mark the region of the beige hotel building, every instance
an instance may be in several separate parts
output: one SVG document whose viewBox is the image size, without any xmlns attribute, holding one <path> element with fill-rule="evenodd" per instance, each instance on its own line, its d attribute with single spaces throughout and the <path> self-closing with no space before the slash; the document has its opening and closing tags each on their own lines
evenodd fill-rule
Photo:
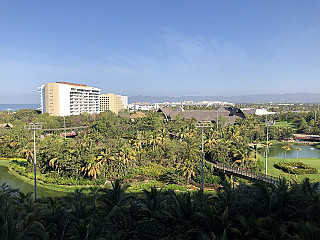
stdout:
<svg viewBox="0 0 320 240">
<path fill-rule="evenodd" d="M 109 93 L 105 94 L 101 94 L 100 101 L 100 108 L 101 112 L 110 110 L 111 111 L 117 114 L 118 114 L 120 110 L 127 109 L 128 103 L 128 97 L 126 96 L 116 95 L 112 93 Z"/>
</svg>

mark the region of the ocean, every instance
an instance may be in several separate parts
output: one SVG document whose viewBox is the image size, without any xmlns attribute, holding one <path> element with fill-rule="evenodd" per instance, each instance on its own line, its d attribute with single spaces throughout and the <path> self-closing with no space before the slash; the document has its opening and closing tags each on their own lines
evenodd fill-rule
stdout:
<svg viewBox="0 0 320 240">
<path fill-rule="evenodd" d="M 36 109 L 40 107 L 40 105 L 38 104 L 0 104 L 0 111 L 16 111 L 22 109 Z"/>
</svg>

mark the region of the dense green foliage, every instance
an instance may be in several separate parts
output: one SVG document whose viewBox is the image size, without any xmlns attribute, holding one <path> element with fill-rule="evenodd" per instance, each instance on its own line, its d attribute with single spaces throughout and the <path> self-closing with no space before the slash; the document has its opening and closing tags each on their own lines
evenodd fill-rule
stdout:
<svg viewBox="0 0 320 240">
<path fill-rule="evenodd" d="M 205 182 L 221 187 L 216 193 L 188 192 L 178 193 L 168 188 L 186 192 L 188 184 L 199 184 L 201 173 L 201 131 L 195 125 L 196 121 L 183 119 L 179 116 L 173 121 L 166 121 L 160 113 L 148 112 L 146 117 L 132 121 L 109 112 L 96 115 L 71 116 L 66 118 L 66 126 L 88 126 L 88 128 L 79 132 L 75 138 L 64 138 L 59 133 L 46 132 L 44 140 L 40 140 L 41 130 L 37 130 L 37 164 L 39 180 L 48 183 L 70 185 L 90 185 L 90 190 L 77 190 L 65 198 L 48 198 L 33 200 L 31 194 L 25 195 L 4 185 L 0 189 L 0 239 L 149 239 L 311 239 L 318 239 L 320 234 L 320 199 L 318 183 L 312 183 L 306 178 L 302 184 L 292 184 L 281 179 L 277 186 L 269 186 L 259 183 L 253 185 L 241 184 L 230 184 L 227 178 L 214 170 L 210 164 L 205 163 Z M 265 143 L 266 135 L 265 117 L 249 116 L 244 120 L 239 119 L 234 126 L 228 125 L 205 129 L 204 138 L 205 158 L 209 161 L 218 161 L 234 166 L 242 166 L 250 170 L 258 171 L 263 168 L 258 160 L 259 152 L 258 143 Z M 44 128 L 62 128 L 64 119 L 43 114 L 39 116 L 34 110 L 21 110 L 14 113 L 0 112 L 0 123 L 10 122 L 15 126 L 11 129 L 0 129 L 0 157 L 26 158 L 28 161 L 13 161 L 10 167 L 22 175 L 33 178 L 33 141 L 31 132 L 23 128 L 28 122 L 44 122 Z M 297 126 L 299 132 L 316 132 L 319 122 L 312 123 L 308 116 L 313 116 L 311 112 L 292 113 L 282 112 L 277 116 L 272 116 L 273 120 L 295 122 L 303 118 L 311 128 L 305 128 L 302 120 Z M 269 140 L 280 140 L 292 137 L 293 129 L 286 126 L 271 126 L 269 130 Z M 119 184 L 130 180 L 139 182 L 132 190 L 140 189 L 142 184 L 148 185 L 149 189 L 134 195 L 128 191 L 128 186 Z M 160 180 L 163 184 L 164 188 L 151 187 Z M 112 182 L 112 188 L 107 188 L 105 182 Z"/>
<path fill-rule="evenodd" d="M 125 117 L 118 116 L 110 112 L 105 112 L 98 115 L 91 115 L 87 114 L 66 117 L 66 127 L 89 126 L 86 130 L 79 131 L 76 138 L 65 138 L 60 136 L 61 132 L 54 133 L 37 131 L 37 166 L 40 171 L 39 178 L 48 183 L 78 185 L 89 185 L 91 179 L 100 184 L 117 178 L 125 180 L 134 179 L 138 181 L 149 180 L 163 181 L 165 183 L 179 183 L 186 184 L 200 182 L 201 162 L 201 130 L 195 127 L 196 121 L 184 119 L 179 116 L 173 121 L 167 121 L 159 112 L 148 112 L 145 118 L 138 118 L 133 121 Z M 258 143 L 265 144 L 266 136 L 265 117 L 251 115 L 244 119 L 238 118 L 235 125 L 221 125 L 217 130 L 215 124 L 211 128 L 205 128 L 204 143 L 205 158 L 209 161 L 216 161 L 231 165 L 241 166 L 253 171 L 262 171 L 264 167 L 257 156 L 265 149 L 259 149 Z M 43 122 L 44 128 L 63 128 L 63 118 L 40 114 L 33 110 L 20 110 L 15 113 L 0 112 L 0 122 L 10 122 L 15 126 L 11 129 L 0 129 L 0 157 L 19 157 L 28 159 L 26 164 L 13 164 L 11 168 L 26 176 L 31 175 L 33 171 L 33 148 L 32 133 L 23 127 L 30 122 Z M 310 111 L 286 112 L 282 109 L 269 109 L 273 110 L 279 110 L 280 114 L 268 116 L 269 120 L 294 122 L 299 132 L 305 132 L 303 125 L 297 122 L 303 119 L 309 123 L 315 113 L 313 107 L 309 106 Z M 280 140 L 292 137 L 293 129 L 287 126 L 269 126 L 269 140 Z M 217 185 L 222 179 L 209 164 L 205 164 L 205 182 Z M 301 106 L 293 106 L 291 110 L 300 110 Z M 316 121 L 312 126 L 316 129 L 320 121 Z M 46 134 L 43 141 L 38 137 L 42 134 Z M 69 183 L 66 179 L 70 179 Z"/>
<path fill-rule="evenodd" d="M 318 173 L 317 168 L 311 167 L 303 163 L 299 162 L 291 162 L 283 163 L 285 162 L 280 162 L 276 164 L 275 163 L 275 167 L 280 169 L 286 172 L 294 174 L 314 174 Z"/>
<path fill-rule="evenodd" d="M 276 115 L 272 118 L 277 121 L 286 121 L 290 123 L 292 125 L 294 125 L 297 130 L 297 133 L 310 134 L 320 134 L 320 121 L 318 120 L 320 116 L 320 112 L 318 106 L 312 105 L 306 105 L 304 106 L 294 106 L 289 109 L 284 110 L 283 110 L 279 112 L 281 113 Z"/>
<path fill-rule="evenodd" d="M 27 239 L 37 240 L 44 239 L 90 239 L 94 240 L 115 239 L 160 239 L 165 240 L 172 239 L 259 239 L 263 240 L 276 239 L 282 240 L 299 239 L 318 239 L 320 232 L 320 196 L 318 190 L 318 184 L 310 183 L 307 178 L 301 185 L 289 185 L 283 178 L 277 186 L 268 186 L 258 183 L 252 186 L 248 185 L 240 185 L 236 188 L 232 188 L 228 182 L 223 182 L 223 187 L 214 194 L 198 192 L 188 193 L 177 193 L 171 190 L 158 189 L 154 187 L 140 195 L 134 195 L 126 191 L 128 185 L 121 185 L 119 181 L 112 182 L 112 188 L 102 188 L 92 187 L 86 195 L 81 189 L 62 198 L 45 198 L 34 201 L 30 194 L 25 195 L 5 185 L 0 186 L 0 239 L 6 240 Z"/>
<path fill-rule="evenodd" d="M 66 127 L 86 125 L 88 129 L 80 131 L 76 138 L 65 138 L 60 136 L 59 132 L 54 134 L 46 132 L 44 140 L 40 140 L 41 130 L 37 130 L 37 166 L 40 172 L 39 179 L 47 183 L 64 184 L 88 184 L 87 179 L 93 179 L 102 185 L 107 180 L 117 179 L 131 179 L 136 178 L 140 180 L 154 179 L 170 183 L 183 183 L 200 182 L 201 158 L 201 130 L 195 127 L 196 121 L 184 119 L 178 116 L 174 121 L 166 121 L 161 113 L 149 112 L 145 118 L 135 119 L 135 121 L 118 116 L 110 112 L 105 112 L 98 115 L 83 115 L 66 117 Z M 249 147 L 248 143 L 263 141 L 265 137 L 265 128 L 264 119 L 250 115 L 247 119 L 241 120 L 234 126 L 228 125 L 216 131 L 214 124 L 210 129 L 205 129 L 204 142 L 207 160 L 224 162 L 229 165 L 240 165 L 253 170 L 262 168 L 258 162 L 258 149 L 254 147 Z M 21 110 L 14 113 L 0 112 L 0 122 L 12 122 L 14 126 L 12 129 L 0 129 L 0 157 L 25 157 L 28 161 L 24 164 L 13 164 L 11 168 L 23 175 L 31 177 L 33 170 L 33 144 L 31 132 L 23 128 L 29 122 L 44 122 L 44 128 L 55 128 L 63 126 L 63 118 L 46 115 L 38 115 L 34 110 Z M 220 179 L 209 164 L 205 164 L 205 182 L 213 184 L 219 183 Z M 290 132 L 280 127 L 270 131 L 270 139 L 280 139 L 290 136 Z M 70 179 L 69 183 L 64 179 Z"/>
</svg>

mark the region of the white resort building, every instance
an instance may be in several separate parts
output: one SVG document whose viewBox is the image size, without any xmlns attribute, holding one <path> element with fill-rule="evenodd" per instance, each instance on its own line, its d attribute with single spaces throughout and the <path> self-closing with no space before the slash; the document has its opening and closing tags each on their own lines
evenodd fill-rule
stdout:
<svg viewBox="0 0 320 240">
<path fill-rule="evenodd" d="M 82 113 L 100 113 L 100 101 L 101 89 L 93 87 L 88 87 L 87 85 L 64 82 L 57 82 L 55 83 L 47 83 L 38 88 L 38 92 L 40 93 L 40 110 L 44 113 L 48 113 L 54 116 L 61 116 L 78 115 Z"/>
</svg>

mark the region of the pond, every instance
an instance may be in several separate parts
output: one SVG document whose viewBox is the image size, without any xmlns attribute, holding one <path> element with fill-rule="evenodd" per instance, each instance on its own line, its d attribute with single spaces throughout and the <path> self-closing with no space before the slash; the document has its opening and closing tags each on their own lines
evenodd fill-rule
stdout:
<svg viewBox="0 0 320 240">
<path fill-rule="evenodd" d="M 312 145 L 303 144 L 299 143 L 276 143 L 278 144 L 271 145 L 269 149 L 269 153 L 268 156 L 271 157 L 280 158 L 284 158 L 285 154 L 285 150 L 281 147 L 285 146 L 289 146 L 291 150 L 286 152 L 286 158 L 297 158 L 297 152 L 299 158 L 320 158 L 320 150 L 316 148 Z M 297 147 L 301 149 L 301 151 L 297 151 Z"/>
<path fill-rule="evenodd" d="M 9 174 L 8 169 L 8 167 L 0 165 L 0 185 L 6 183 L 12 187 L 18 189 L 22 192 L 26 194 L 26 193 L 30 192 L 34 193 L 34 189 L 33 180 L 27 180 L 26 182 L 18 178 L 13 175 Z M 61 196 L 65 195 L 65 193 L 47 189 L 42 187 L 37 184 L 37 193 L 38 197 L 46 197 L 50 196 L 52 197 L 57 196 Z"/>
</svg>

